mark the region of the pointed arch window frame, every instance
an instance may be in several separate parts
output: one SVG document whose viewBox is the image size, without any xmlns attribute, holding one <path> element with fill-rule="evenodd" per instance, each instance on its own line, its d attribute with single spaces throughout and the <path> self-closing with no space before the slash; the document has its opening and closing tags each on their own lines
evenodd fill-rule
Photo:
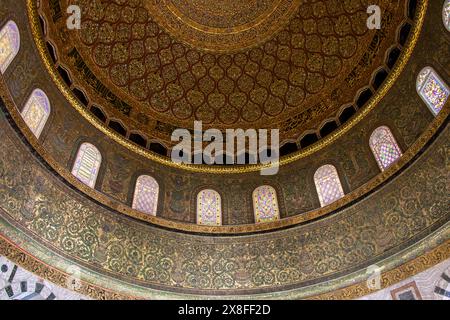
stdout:
<svg viewBox="0 0 450 320">
<path fill-rule="evenodd" d="M 33 91 L 27 100 L 23 109 L 21 112 L 21 116 L 29 128 L 37 138 L 39 138 L 47 122 L 51 112 L 51 105 L 47 95 L 43 90 L 38 88 L 33 90 Z M 43 115 L 38 121 L 38 123 L 34 125 L 31 123 L 37 119 L 30 118 L 30 112 L 36 113 L 37 110 L 33 108 L 38 108 L 42 111 Z"/>
<path fill-rule="evenodd" d="M 369 140 L 369 145 L 371 150 L 380 169 L 383 172 L 399 160 L 399 159 L 403 154 L 401 149 L 395 137 L 389 127 L 384 125 L 375 129 L 372 133 Z M 377 135 L 380 131 L 384 131 L 388 135 L 384 139 L 388 138 L 388 141 L 390 145 L 397 154 L 397 157 L 389 162 L 390 163 L 383 162 L 382 156 L 379 149 L 378 144 L 383 143 L 378 141 L 374 141 Z"/>
<path fill-rule="evenodd" d="M 196 219 L 198 225 L 215 226 L 220 226 L 223 224 L 222 219 L 222 199 L 220 193 L 213 189 L 203 189 L 197 193 L 196 200 Z M 205 221 L 203 212 L 202 210 L 204 205 L 202 195 L 207 192 L 210 192 L 215 198 L 215 202 L 216 202 L 214 210 L 214 215 L 215 221 Z"/>
<path fill-rule="evenodd" d="M 12 51 L 6 58 L 4 62 L 0 61 L 0 74 L 4 74 L 15 58 L 20 50 L 21 42 L 20 33 L 19 29 L 17 25 L 14 20 L 9 20 L 0 30 L 0 46 L 2 45 L 2 41 L 4 37 L 8 37 L 7 42 L 8 40 L 11 47 Z"/>
<path fill-rule="evenodd" d="M 101 153 L 96 146 L 88 142 L 84 142 L 79 146 L 72 170 L 72 174 L 80 181 L 91 188 L 95 188 L 102 161 L 102 157 Z M 92 162 L 90 166 L 84 162 L 86 160 L 85 156 L 90 156 L 90 159 L 86 159 Z M 93 150 L 95 154 L 86 154 L 89 149 Z"/>
<path fill-rule="evenodd" d="M 254 189 L 252 193 L 252 199 L 254 215 L 255 223 L 260 223 L 271 222 L 275 221 L 280 220 L 280 212 L 277 192 L 275 188 L 269 185 L 262 185 Z M 258 212 L 259 202 L 259 197 L 260 191 L 265 189 L 269 190 L 272 198 L 271 209 L 275 212 L 269 217 L 262 217 L 260 209 Z"/>
<path fill-rule="evenodd" d="M 314 175 L 314 181 L 321 206 L 324 207 L 340 199 L 345 196 L 341 181 L 336 167 L 330 164 L 327 164 L 322 166 L 317 169 Z M 337 196 L 327 199 L 326 191 L 323 185 L 324 182 L 329 182 L 330 184 L 326 189 L 332 188 L 336 191 L 333 193 L 338 195 Z M 328 169 L 328 173 L 324 172 Z"/>
<path fill-rule="evenodd" d="M 158 202 L 159 198 L 159 185 L 156 179 L 149 175 L 140 175 L 136 180 L 132 204 L 132 208 L 138 211 L 155 216 L 157 215 Z M 152 197 L 151 202 L 149 199 L 151 198 L 144 198 L 146 197 Z"/>
</svg>

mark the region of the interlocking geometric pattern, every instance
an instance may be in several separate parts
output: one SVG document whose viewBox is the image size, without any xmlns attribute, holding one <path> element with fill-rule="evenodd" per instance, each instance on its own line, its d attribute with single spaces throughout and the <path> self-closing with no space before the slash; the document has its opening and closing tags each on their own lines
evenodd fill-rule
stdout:
<svg viewBox="0 0 450 320">
<path fill-rule="evenodd" d="M 72 170 L 72 174 L 82 182 L 94 189 L 99 169 L 101 164 L 102 158 L 101 154 L 95 146 L 89 143 L 83 143 L 80 147 Z"/>
<path fill-rule="evenodd" d="M 48 98 L 44 92 L 39 89 L 35 89 L 30 96 L 22 112 L 21 113 L 24 120 L 30 129 L 38 139 L 40 135 L 50 114 L 50 103 Z"/>
<path fill-rule="evenodd" d="M 450 31 L 450 0 L 446 0 L 444 4 L 442 13 L 443 15 L 443 22 L 447 30 Z"/>
<path fill-rule="evenodd" d="M 17 54 L 19 50 L 20 46 L 20 36 L 18 28 L 15 22 L 10 21 L 0 30 L 0 72 L 4 73 Z"/>
<path fill-rule="evenodd" d="M 120 88 L 121 94 L 126 94 L 133 103 L 133 112 L 149 114 L 161 121 L 169 121 L 176 125 L 195 119 L 219 128 L 239 123 L 253 127 L 281 118 L 288 119 L 287 114 L 295 110 L 304 111 L 304 102 L 325 89 L 330 81 L 344 78 L 361 57 L 359 52 L 371 42 L 368 36 L 366 6 L 358 0 L 345 1 L 305 0 L 211 1 L 151 1 L 73 0 L 82 10 L 82 27 L 78 34 L 77 50 L 93 60 L 87 62 L 108 80 L 108 86 Z M 286 12 L 282 16 L 290 17 L 287 22 L 281 17 L 271 23 L 271 17 Z M 372 3 L 391 8 L 385 1 L 377 0 Z M 210 36 L 214 38 L 215 50 L 211 48 Z M 236 52 L 226 46 L 239 47 Z M 220 11 L 212 9 L 220 6 Z"/>
<path fill-rule="evenodd" d="M 157 182 L 152 176 L 142 175 L 137 179 L 132 207 L 132 208 L 142 212 L 147 213 L 156 217 L 159 190 L 159 186 Z"/>
<path fill-rule="evenodd" d="M 279 220 L 280 217 L 276 191 L 273 187 L 265 185 L 266 186 L 261 186 L 254 190 L 253 195 L 253 200 L 255 219 L 255 223 L 268 222 Z"/>
<path fill-rule="evenodd" d="M 197 197 L 197 224 L 203 225 L 220 226 L 222 223 L 222 219 L 221 198 L 218 192 L 210 189 L 200 191 Z"/>
<path fill-rule="evenodd" d="M 324 165 L 317 170 L 314 176 L 314 180 L 321 205 L 323 207 L 343 197 L 344 193 L 338 174 L 336 168 L 332 165 Z"/>
<path fill-rule="evenodd" d="M 420 73 L 417 79 L 417 91 L 418 93 L 434 115 L 437 115 L 442 109 L 448 99 L 450 94 L 450 90 L 448 87 L 435 71 L 430 67 L 425 67 Z"/>
<path fill-rule="evenodd" d="M 383 126 L 374 130 L 370 138 L 369 144 L 372 151 L 381 170 L 383 171 L 389 167 L 394 162 L 401 157 L 402 153 L 396 141 L 389 128 L 385 126 Z"/>
</svg>

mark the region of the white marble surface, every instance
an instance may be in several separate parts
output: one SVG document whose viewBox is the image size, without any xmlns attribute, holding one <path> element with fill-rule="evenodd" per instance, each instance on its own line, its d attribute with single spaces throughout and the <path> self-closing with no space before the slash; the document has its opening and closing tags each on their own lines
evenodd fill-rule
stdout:
<svg viewBox="0 0 450 320">
<path fill-rule="evenodd" d="M 21 300 L 25 299 L 40 300 L 44 300 L 54 295 L 54 300 L 86 300 L 87 298 L 69 290 L 56 285 L 38 277 L 24 269 L 18 266 L 11 280 L 11 277 L 16 265 L 1 255 L 0 260 L 0 300 Z M 11 287 L 13 293 L 12 297 L 8 296 L 7 287 Z M 23 292 L 21 285 L 22 282 L 26 282 L 26 290 Z M 39 293 L 36 295 L 36 286 L 40 287 L 43 286 Z M 6 273 L 3 269 L 7 269 Z"/>
<path fill-rule="evenodd" d="M 449 300 L 449 298 L 434 293 L 436 286 L 448 291 L 450 291 L 450 283 L 441 277 L 444 272 L 450 277 L 450 259 L 447 260 L 427 270 L 407 279 L 385 289 L 360 298 L 360 300 L 393 300 L 392 291 L 414 282 L 423 300 Z"/>
</svg>

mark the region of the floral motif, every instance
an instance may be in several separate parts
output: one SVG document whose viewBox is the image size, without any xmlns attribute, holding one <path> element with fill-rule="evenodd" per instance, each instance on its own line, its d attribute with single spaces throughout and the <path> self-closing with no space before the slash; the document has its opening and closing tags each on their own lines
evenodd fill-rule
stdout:
<svg viewBox="0 0 450 320">
<path fill-rule="evenodd" d="M 275 189 L 270 186 L 261 186 L 254 190 L 253 195 L 253 200 L 255 219 L 255 223 L 268 222 L 278 220 L 280 217 L 278 205 L 277 195 Z"/>
<path fill-rule="evenodd" d="M 209 189 L 200 191 L 197 197 L 197 223 L 203 225 L 209 225 L 218 226 L 222 224 L 222 214 L 221 199 L 220 195 L 216 191 Z"/>
</svg>

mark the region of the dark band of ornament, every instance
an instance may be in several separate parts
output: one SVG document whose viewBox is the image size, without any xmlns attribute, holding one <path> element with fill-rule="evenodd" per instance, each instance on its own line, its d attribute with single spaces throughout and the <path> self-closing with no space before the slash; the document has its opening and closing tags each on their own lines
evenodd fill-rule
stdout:
<svg viewBox="0 0 450 320">
<path fill-rule="evenodd" d="M 386 288 L 422 272 L 446 260 L 450 257 L 450 242 L 449 240 L 433 248 L 430 248 L 427 252 L 392 269 L 381 273 L 381 289 Z M 71 275 L 65 273 L 60 270 L 41 261 L 24 250 L 0 234 L 0 254 L 6 257 L 23 268 L 61 287 L 66 288 Z M 346 287 L 323 293 L 305 297 L 306 299 L 315 300 L 333 300 L 356 299 L 375 292 L 367 287 L 366 280 Z M 94 299 L 103 300 L 126 300 L 149 299 L 145 296 L 142 297 L 124 294 L 89 283 L 81 279 L 80 286 L 76 292 Z"/>
</svg>

